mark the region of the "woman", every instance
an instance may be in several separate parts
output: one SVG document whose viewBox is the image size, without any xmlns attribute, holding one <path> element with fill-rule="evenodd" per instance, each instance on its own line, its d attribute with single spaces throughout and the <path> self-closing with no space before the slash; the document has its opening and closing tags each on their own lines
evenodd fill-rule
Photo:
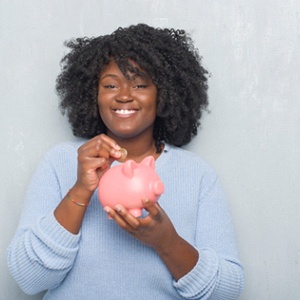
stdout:
<svg viewBox="0 0 300 300">
<path fill-rule="evenodd" d="M 71 41 L 66 45 L 72 50 L 62 60 L 62 71 L 57 80 L 57 90 L 60 97 L 62 110 L 67 113 L 74 135 L 82 138 L 77 142 L 58 145 L 47 153 L 38 168 L 29 187 L 20 224 L 8 250 L 8 265 L 17 282 L 26 293 L 34 294 L 47 289 L 46 299 L 236 299 L 242 290 L 243 282 L 243 271 L 237 255 L 231 219 L 225 198 L 214 170 L 201 158 L 180 148 L 185 145 L 196 135 L 202 113 L 207 106 L 207 71 L 202 67 L 200 58 L 189 37 L 182 30 L 158 29 L 141 24 L 125 28 L 120 28 L 111 34 L 90 39 L 84 38 Z M 141 199 L 145 209 L 142 218 L 133 217 L 122 205 L 102 208 L 97 198 L 97 186 L 102 175 L 119 160 L 124 159 L 121 148 L 127 149 L 127 158 L 139 162 L 150 154 L 156 159 L 156 170 L 165 185 L 165 191 L 156 205 L 147 199 Z"/>
</svg>

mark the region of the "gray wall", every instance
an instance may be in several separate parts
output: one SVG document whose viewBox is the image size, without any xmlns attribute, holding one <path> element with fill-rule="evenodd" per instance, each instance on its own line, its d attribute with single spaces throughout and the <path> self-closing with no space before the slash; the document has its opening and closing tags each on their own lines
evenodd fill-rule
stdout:
<svg viewBox="0 0 300 300">
<path fill-rule="evenodd" d="M 205 116 L 200 134 L 187 148 L 202 155 L 217 169 L 230 200 L 241 258 L 245 265 L 246 285 L 242 300 L 265 300 L 300 299 L 300 200 L 300 96 L 299 72 L 300 68 L 300 1 L 294 0 L 263 1 L 257 0 L 223 1 L 179 0 L 122 0 L 0 0 L 0 135 L 1 162 L 0 175 L 0 235 L 0 300 L 41 299 L 41 295 L 33 297 L 25 296 L 19 289 L 8 272 L 5 257 L 5 250 L 16 228 L 22 207 L 23 195 L 29 180 L 42 154 L 50 147 L 60 141 L 73 138 L 67 122 L 60 114 L 57 107 L 58 100 L 54 90 L 55 79 L 59 71 L 59 61 L 65 51 L 62 45 L 64 40 L 73 37 L 98 35 L 110 32 L 118 27 L 140 22 L 144 22 L 154 26 L 183 28 L 191 33 L 204 59 L 204 64 L 212 73 L 209 92 L 211 113 Z"/>
</svg>

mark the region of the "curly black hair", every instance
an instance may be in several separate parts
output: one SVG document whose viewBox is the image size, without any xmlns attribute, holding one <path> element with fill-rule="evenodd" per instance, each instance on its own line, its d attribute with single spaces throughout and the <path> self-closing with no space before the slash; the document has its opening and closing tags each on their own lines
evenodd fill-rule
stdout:
<svg viewBox="0 0 300 300">
<path fill-rule="evenodd" d="M 60 107 L 63 114 L 67 113 L 74 135 L 79 137 L 90 138 L 106 132 L 106 128 L 100 116 L 97 102 L 99 78 L 102 68 L 113 58 L 117 63 L 120 69 L 125 75 L 129 72 L 139 72 L 130 65 L 130 60 L 137 63 L 153 81 L 157 88 L 158 93 L 157 100 L 157 115 L 154 128 L 153 136 L 156 142 L 157 151 L 160 152 L 162 141 L 179 147 L 188 143 L 197 133 L 202 113 L 208 107 L 207 86 L 208 73 L 201 64 L 201 58 L 190 37 L 184 30 L 154 28 L 144 24 L 139 24 L 123 28 L 119 28 L 111 34 L 94 38 L 77 38 L 64 43 L 71 51 L 61 59 L 62 70 L 56 81 L 56 90 L 61 100 Z"/>
</svg>

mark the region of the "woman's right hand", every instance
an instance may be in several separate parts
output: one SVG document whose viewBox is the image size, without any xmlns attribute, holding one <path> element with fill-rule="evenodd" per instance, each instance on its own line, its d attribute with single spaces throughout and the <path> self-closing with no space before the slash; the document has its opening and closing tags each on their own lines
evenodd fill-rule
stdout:
<svg viewBox="0 0 300 300">
<path fill-rule="evenodd" d="M 65 229 L 74 234 L 78 234 L 88 205 L 92 195 L 98 186 L 100 178 L 110 166 L 114 160 L 118 160 L 122 157 L 121 148 L 114 140 L 103 134 L 101 134 L 88 141 L 78 149 L 78 156 L 77 179 L 75 185 L 71 188 L 66 196 L 62 200 L 55 210 L 54 214 L 57 220 Z"/>
<path fill-rule="evenodd" d="M 101 134 L 88 141 L 84 144 L 78 149 L 78 159 L 77 180 L 75 184 L 76 188 L 77 188 L 88 193 L 93 193 L 97 187 L 100 179 L 103 174 L 107 171 L 114 160 L 119 160 L 122 156 L 121 147 L 112 139 L 104 134 Z"/>
</svg>

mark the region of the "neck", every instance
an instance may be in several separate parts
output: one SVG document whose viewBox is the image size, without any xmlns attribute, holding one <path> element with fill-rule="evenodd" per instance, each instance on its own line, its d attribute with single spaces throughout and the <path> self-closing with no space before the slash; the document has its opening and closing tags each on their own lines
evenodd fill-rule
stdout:
<svg viewBox="0 0 300 300">
<path fill-rule="evenodd" d="M 126 160 L 130 159 L 135 161 L 138 162 L 142 161 L 145 157 L 150 155 L 157 159 L 161 153 L 157 153 L 156 144 L 155 146 L 155 141 L 152 136 L 150 137 L 144 137 L 146 136 L 126 139 L 118 138 L 114 136 L 111 136 L 121 147 L 126 149 L 128 153 Z"/>
</svg>

